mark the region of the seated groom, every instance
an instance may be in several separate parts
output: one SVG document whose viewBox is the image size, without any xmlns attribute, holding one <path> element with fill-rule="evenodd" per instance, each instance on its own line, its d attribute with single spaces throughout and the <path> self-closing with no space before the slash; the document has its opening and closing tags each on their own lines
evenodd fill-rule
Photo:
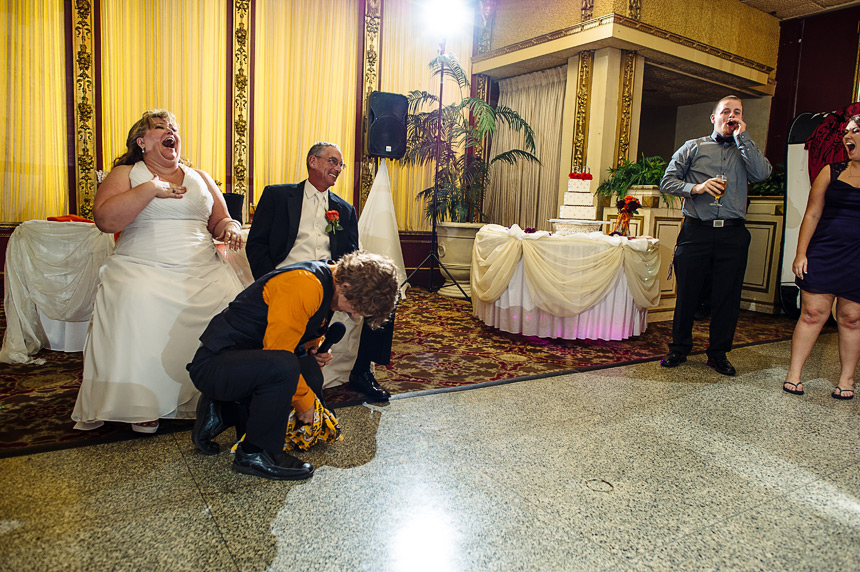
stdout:
<svg viewBox="0 0 860 572">
<path fill-rule="evenodd" d="M 305 261 L 275 270 L 254 282 L 210 322 L 200 339 L 202 344 L 187 368 L 194 386 L 201 392 L 192 437 L 195 446 L 206 455 L 218 454 L 219 446 L 211 440 L 234 423 L 242 426 L 236 435 L 246 434 L 236 449 L 233 469 L 238 472 L 275 480 L 299 480 L 313 476 L 313 466 L 283 452 L 292 399 L 301 375 L 323 404 L 321 367 L 331 359 L 331 353 L 317 353 L 321 336 L 334 311 L 344 311 L 352 317 L 362 316 L 370 328 L 377 328 L 387 320 L 393 311 L 398 292 L 397 268 L 389 258 L 358 250 L 344 256 L 331 267 L 326 261 Z"/>
<path fill-rule="evenodd" d="M 354 206 L 329 191 L 346 166 L 339 148 L 334 143 L 318 142 L 311 147 L 306 158 L 308 177 L 305 181 L 295 184 L 266 186 L 257 205 L 246 245 L 246 253 L 254 278 L 257 279 L 271 271 L 300 261 L 330 259 L 337 260 L 346 254 L 358 249 L 358 220 Z M 380 386 L 370 370 L 371 361 L 381 365 L 389 365 L 393 332 L 393 315 L 383 328 L 373 332 L 365 323 L 360 333 L 360 341 L 355 362 L 349 375 L 349 386 L 374 401 L 386 401 L 391 394 Z M 339 217 L 332 222 L 332 210 Z"/>
</svg>

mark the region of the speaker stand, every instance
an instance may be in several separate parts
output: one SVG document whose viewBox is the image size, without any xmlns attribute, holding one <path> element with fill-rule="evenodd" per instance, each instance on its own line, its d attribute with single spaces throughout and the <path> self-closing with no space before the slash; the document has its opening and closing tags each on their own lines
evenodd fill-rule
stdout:
<svg viewBox="0 0 860 572">
<path fill-rule="evenodd" d="M 437 254 L 437 216 L 439 172 L 439 161 L 441 146 L 442 121 L 444 73 L 445 66 L 444 59 L 440 59 L 439 86 L 438 126 L 436 137 L 436 164 L 432 204 L 431 221 L 432 226 L 431 235 L 431 248 L 430 253 L 409 275 L 404 282 L 408 282 L 428 261 L 430 274 L 428 288 L 432 292 L 436 291 L 433 286 L 434 276 L 434 261 L 462 293 L 465 300 L 471 303 L 470 297 L 441 262 Z M 446 40 L 443 36 L 439 46 L 439 55 L 444 56 Z"/>
</svg>

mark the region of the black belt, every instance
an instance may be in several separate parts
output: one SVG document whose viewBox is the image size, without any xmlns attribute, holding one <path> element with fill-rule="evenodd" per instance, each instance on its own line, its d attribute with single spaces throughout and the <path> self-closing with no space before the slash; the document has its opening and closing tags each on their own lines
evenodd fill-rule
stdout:
<svg viewBox="0 0 860 572">
<path fill-rule="evenodd" d="M 745 219 L 740 218 L 722 219 L 718 219 L 707 221 L 691 217 L 684 217 L 684 224 L 689 224 L 697 226 L 720 228 L 724 227 L 743 226 L 745 223 Z"/>
</svg>

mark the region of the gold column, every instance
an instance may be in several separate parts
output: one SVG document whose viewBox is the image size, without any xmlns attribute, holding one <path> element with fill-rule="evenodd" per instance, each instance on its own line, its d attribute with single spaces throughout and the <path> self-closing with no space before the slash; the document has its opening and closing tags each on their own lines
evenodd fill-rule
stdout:
<svg viewBox="0 0 860 572">
<path fill-rule="evenodd" d="M 616 140 L 616 149 L 615 164 L 620 165 L 625 159 L 629 159 L 629 151 L 631 131 L 633 107 L 635 74 L 636 52 L 622 50 L 622 61 L 619 88 L 618 125 Z"/>
<path fill-rule="evenodd" d="M 89 0 L 77 0 L 74 5 L 77 13 L 74 30 L 75 68 L 75 105 L 74 116 L 76 136 L 75 141 L 77 212 L 81 217 L 92 218 L 93 200 L 97 184 L 95 171 L 94 150 L 95 116 L 93 106 L 93 80 L 92 75 L 93 57 L 92 10 Z"/>
<path fill-rule="evenodd" d="M 854 77 L 852 97 L 851 101 L 855 102 L 860 101 L 860 42 L 858 42 L 858 50 L 855 63 L 855 73 Z"/>
<path fill-rule="evenodd" d="M 574 147 L 572 165 L 584 167 L 586 163 L 589 120 L 590 97 L 594 57 L 594 50 L 588 50 L 579 53 L 579 67 L 576 94 L 576 107 L 574 119 L 574 136 L 573 141 Z"/>
<path fill-rule="evenodd" d="M 367 145 L 367 129 L 369 109 L 369 99 L 370 93 L 378 89 L 379 81 L 378 73 L 379 47 L 379 36 L 382 11 L 381 0 L 367 0 L 365 5 L 364 26 L 363 83 L 363 99 L 361 129 L 362 133 L 360 149 L 356 149 L 356 153 L 361 155 L 359 189 L 359 212 L 361 211 L 366 201 L 372 186 L 376 171 L 376 162 L 366 153 Z"/>
<path fill-rule="evenodd" d="M 497 2 L 494 0 L 484 0 L 479 2 L 479 15 L 481 22 L 476 48 L 479 55 L 490 51 L 492 40 L 492 29 L 495 16 Z M 483 74 L 475 74 L 473 77 L 474 97 L 481 99 L 489 103 L 490 87 L 489 77 Z"/>
<path fill-rule="evenodd" d="M 250 84 L 248 74 L 249 59 L 248 50 L 251 39 L 250 12 L 249 0 L 234 0 L 234 21 L 233 40 L 234 66 L 235 72 L 233 76 L 233 110 L 232 187 L 227 191 L 245 195 L 248 189 L 247 172 L 250 159 L 248 155 L 248 144 L 249 94 Z M 249 208 L 246 201 L 243 208 Z"/>
</svg>

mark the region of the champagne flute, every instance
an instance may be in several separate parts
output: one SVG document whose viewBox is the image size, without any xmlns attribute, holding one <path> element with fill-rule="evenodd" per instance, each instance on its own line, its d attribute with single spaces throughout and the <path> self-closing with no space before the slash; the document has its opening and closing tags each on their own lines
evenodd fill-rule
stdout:
<svg viewBox="0 0 860 572">
<path fill-rule="evenodd" d="M 720 199 L 724 195 L 727 183 L 727 178 L 725 174 L 720 174 L 716 176 L 720 181 L 722 188 L 718 193 L 714 195 L 714 200 L 711 204 L 711 206 L 721 207 Z"/>
</svg>

